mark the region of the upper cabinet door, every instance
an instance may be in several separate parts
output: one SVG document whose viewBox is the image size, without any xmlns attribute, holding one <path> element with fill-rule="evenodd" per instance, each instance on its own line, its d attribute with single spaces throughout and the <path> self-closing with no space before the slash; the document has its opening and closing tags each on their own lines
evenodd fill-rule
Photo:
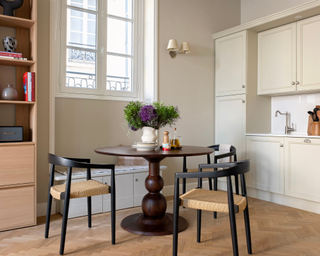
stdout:
<svg viewBox="0 0 320 256">
<path fill-rule="evenodd" d="M 278 93 L 289 92 L 297 90 L 296 89 L 296 23 L 292 23 L 284 26 L 262 32 L 258 34 L 258 95 Z"/>
<path fill-rule="evenodd" d="M 314 17 L 297 22 L 297 64 L 297 91 L 315 90 L 320 89 L 320 30 L 320 16 Z"/>
<path fill-rule="evenodd" d="M 215 40 L 215 92 L 216 96 L 222 96 L 231 95 L 242 94 L 246 93 L 246 66 L 247 58 L 246 49 L 247 45 L 246 43 L 247 35 L 246 31 L 237 33 Z"/>
</svg>

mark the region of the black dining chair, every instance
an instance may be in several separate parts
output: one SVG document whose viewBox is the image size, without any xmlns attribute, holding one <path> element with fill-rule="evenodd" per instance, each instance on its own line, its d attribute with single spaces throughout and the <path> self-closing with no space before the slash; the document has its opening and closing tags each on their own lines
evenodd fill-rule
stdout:
<svg viewBox="0 0 320 256">
<path fill-rule="evenodd" d="M 60 157 L 49 153 L 48 157 L 48 161 L 51 165 L 49 185 L 48 198 L 47 212 L 45 230 L 45 238 L 48 238 L 49 234 L 50 219 L 51 213 L 52 198 L 59 200 L 64 200 L 64 207 L 61 234 L 60 251 L 60 255 L 63 255 L 64 251 L 67 226 L 69 206 L 70 199 L 83 197 L 87 197 L 88 217 L 88 227 L 90 228 L 92 225 L 91 197 L 93 196 L 111 193 L 111 236 L 112 244 L 115 244 L 115 168 L 115 164 L 91 164 L 90 159 L 68 158 Z M 111 184 L 109 185 L 91 179 L 91 168 L 104 169 L 111 169 Z M 66 184 L 54 185 L 55 165 L 67 167 L 68 169 Z M 72 174 L 72 168 L 83 168 L 87 169 L 87 180 L 83 181 L 73 182 L 71 184 Z"/>
<path fill-rule="evenodd" d="M 219 160 L 225 158 L 229 157 L 231 163 L 233 159 L 234 162 L 238 161 L 237 160 L 236 148 L 235 147 L 231 145 L 230 148 L 230 152 L 218 154 L 219 155 L 214 155 L 214 163 L 218 163 Z M 185 156 L 183 159 L 183 172 L 198 172 L 198 168 L 187 168 L 187 159 Z M 240 195 L 239 194 L 239 184 L 238 175 L 234 175 L 235 182 L 235 186 L 236 194 Z M 217 178 L 213 178 L 213 187 L 214 191 L 217 191 L 218 187 L 218 180 Z M 217 145 L 208 146 L 208 148 L 211 148 L 216 150 L 212 153 L 219 152 L 220 147 L 220 144 L 215 144 Z M 186 193 L 186 179 L 183 179 L 182 184 L 183 182 L 183 193 Z M 209 188 L 211 191 L 212 189 L 212 178 L 208 178 Z M 207 156 L 207 164 L 211 164 L 211 158 L 209 153 Z M 213 171 L 217 171 L 217 168 L 213 169 L 211 169 L 203 170 L 208 172 Z M 217 218 L 217 212 L 214 212 L 214 218 Z"/>
<path fill-rule="evenodd" d="M 244 216 L 246 232 L 247 246 L 248 254 L 252 254 L 251 236 L 249 218 L 248 203 L 246 189 L 245 175 L 250 169 L 250 164 L 249 160 L 238 162 L 214 164 L 199 164 L 199 172 L 193 173 L 175 173 L 174 200 L 173 248 L 173 256 L 177 256 L 178 244 L 178 232 L 179 210 L 179 206 L 184 206 L 182 207 L 197 209 L 197 242 L 200 243 L 201 239 L 201 214 L 203 210 L 229 213 L 231 231 L 233 248 L 233 255 L 238 256 L 238 249 L 237 234 L 235 214 L 242 211 L 244 212 Z M 202 178 L 219 178 L 222 177 L 227 177 L 227 191 L 215 191 L 202 189 Z M 179 178 L 185 179 L 190 178 L 198 178 L 198 187 L 179 196 Z M 240 175 L 241 181 L 241 187 L 242 195 L 233 194 L 231 176 Z M 203 172 L 203 170 L 210 169 L 216 169 L 219 168 L 224 168 L 222 171 Z"/>
</svg>

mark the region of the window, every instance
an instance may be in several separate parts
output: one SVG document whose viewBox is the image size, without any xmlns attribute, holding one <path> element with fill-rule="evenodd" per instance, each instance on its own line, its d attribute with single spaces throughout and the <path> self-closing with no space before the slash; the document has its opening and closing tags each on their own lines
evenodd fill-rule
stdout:
<svg viewBox="0 0 320 256">
<path fill-rule="evenodd" d="M 59 93 L 71 95 L 86 95 L 90 97 L 103 98 L 121 97 L 127 99 L 138 99 L 142 83 L 140 80 L 143 67 L 142 50 L 142 32 L 142 0 L 61 0 L 60 25 L 60 50 Z"/>
</svg>

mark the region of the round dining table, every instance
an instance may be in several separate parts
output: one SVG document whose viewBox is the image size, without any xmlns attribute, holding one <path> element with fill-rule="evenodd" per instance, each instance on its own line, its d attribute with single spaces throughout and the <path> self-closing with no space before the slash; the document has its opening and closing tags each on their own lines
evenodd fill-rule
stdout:
<svg viewBox="0 0 320 256">
<path fill-rule="evenodd" d="M 160 161 L 167 157 L 174 157 L 197 156 L 210 154 L 215 150 L 211 148 L 194 146 L 182 146 L 181 149 L 176 149 L 168 151 L 163 151 L 159 149 L 148 151 L 140 151 L 130 146 L 116 146 L 112 147 L 104 147 L 93 149 L 96 153 L 100 154 L 116 156 L 142 157 L 149 162 L 149 174 L 145 181 L 145 186 L 149 193 L 145 195 L 142 201 L 142 213 L 138 213 L 125 217 L 120 224 L 123 229 L 136 234 L 153 236 L 173 234 L 173 214 L 169 213 L 166 213 L 167 205 L 166 199 L 160 192 L 165 184 L 160 174 Z M 179 221 L 178 232 L 182 231 L 186 229 L 188 225 L 186 220 L 183 217 L 179 216 Z M 178 170 L 171 170 L 175 172 Z"/>
</svg>

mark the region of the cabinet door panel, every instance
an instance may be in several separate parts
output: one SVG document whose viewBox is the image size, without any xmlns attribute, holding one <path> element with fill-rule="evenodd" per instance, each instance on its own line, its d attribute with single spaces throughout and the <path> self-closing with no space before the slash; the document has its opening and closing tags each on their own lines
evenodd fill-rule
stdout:
<svg viewBox="0 0 320 256">
<path fill-rule="evenodd" d="M 134 176 L 134 206 L 140 206 L 142 202 L 143 197 L 148 193 L 147 189 L 145 187 L 145 180 L 149 174 L 148 172 L 144 172 L 142 173 L 135 173 Z"/>
<path fill-rule="evenodd" d="M 121 175 L 117 175 L 115 179 L 116 181 L 116 209 L 122 209 L 126 208 L 133 207 L 133 195 L 134 191 L 133 186 L 133 174 L 125 174 Z M 103 195 L 103 212 L 111 211 L 111 207 L 110 194 L 105 194 L 107 195 Z M 108 182 L 106 183 L 111 184 L 110 181 L 110 176 L 106 177 L 103 177 L 103 182 Z"/>
<path fill-rule="evenodd" d="M 216 96 L 232 95 L 246 93 L 246 89 L 241 86 L 246 85 L 246 32 L 244 31 L 228 36 L 215 40 L 215 80 Z"/>
<path fill-rule="evenodd" d="M 0 189 L 0 200 L 1 204 L 0 211 L 0 231 L 3 230 L 36 224 L 35 209 L 35 190 L 34 186 L 27 186 L 29 187 L 24 187 L 10 188 Z"/>
<path fill-rule="evenodd" d="M 0 147 L 0 186 L 5 185 L 9 185 L 25 183 L 31 183 L 35 182 L 35 175 L 34 152 L 34 145 L 29 145 L 23 146 L 10 146 Z"/>
<path fill-rule="evenodd" d="M 215 129 L 216 133 L 215 140 L 215 144 L 230 144 L 236 147 L 237 152 L 238 160 L 244 159 L 245 155 L 245 138 L 246 116 L 246 95 L 238 95 L 234 96 L 216 97 L 216 108 Z"/>
<path fill-rule="evenodd" d="M 320 57 L 320 16 L 314 17 L 297 22 L 297 65 L 297 81 L 299 81 L 297 88 L 299 91 L 320 89 Z"/>
<path fill-rule="evenodd" d="M 319 139 L 309 139 L 310 143 L 303 142 L 307 139 L 299 138 L 286 138 L 285 148 L 286 146 L 285 155 L 285 194 L 291 196 L 299 198 L 304 199 L 320 202 L 320 188 L 319 184 L 320 178 L 319 163 L 320 141 Z"/>
<path fill-rule="evenodd" d="M 258 95 L 296 91 L 296 85 L 291 83 L 296 81 L 296 22 L 291 24 L 287 25 L 265 31 L 258 34 Z"/>
<path fill-rule="evenodd" d="M 247 159 L 250 159 L 250 171 L 246 174 L 247 180 L 247 186 L 253 188 L 277 193 L 284 194 L 284 163 L 283 159 L 284 155 L 284 148 L 280 146 L 283 145 L 284 141 L 282 137 L 269 137 L 247 136 L 246 142 L 247 152 Z"/>
<path fill-rule="evenodd" d="M 68 218 L 73 218 L 75 217 L 84 216 L 88 214 L 87 209 L 87 197 L 82 197 L 84 198 L 80 198 L 70 199 L 69 208 Z M 102 195 L 92 196 L 92 214 L 102 213 Z M 60 200 L 60 213 L 63 214 L 64 206 L 64 200 Z M 72 180 L 72 183 L 87 180 L 85 179 L 74 179 L 76 180 Z M 103 182 L 102 177 L 98 177 L 100 178 L 91 178 L 94 180 L 98 180 L 96 181 Z"/>
</svg>

